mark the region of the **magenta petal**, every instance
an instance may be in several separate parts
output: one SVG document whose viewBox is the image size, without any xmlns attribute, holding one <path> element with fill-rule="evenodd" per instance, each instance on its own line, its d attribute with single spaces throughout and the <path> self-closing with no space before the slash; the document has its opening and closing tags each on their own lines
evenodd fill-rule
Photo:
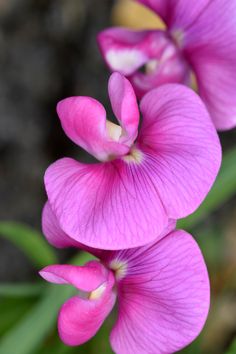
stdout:
<svg viewBox="0 0 236 354">
<path fill-rule="evenodd" d="M 126 260 L 130 258 L 133 255 L 137 256 L 137 251 L 138 249 L 142 252 L 143 247 L 139 247 L 139 248 L 125 249 L 112 251 L 108 250 L 103 251 L 101 250 L 99 256 L 98 254 L 98 258 L 102 261 L 103 264 L 109 268 L 111 264 L 115 261 L 115 263 L 119 264 L 120 263 L 126 263 Z M 153 243 L 155 243 L 166 236 L 176 228 L 176 221 L 171 219 L 167 221 L 169 222 L 168 223 L 161 233 Z"/>
<path fill-rule="evenodd" d="M 148 41 L 150 31 L 135 31 L 122 28 L 115 28 L 113 27 L 100 32 L 97 39 L 101 51 L 107 64 L 112 71 L 117 71 L 125 75 L 129 75 L 131 74 L 140 67 L 147 62 L 148 58 L 148 53 L 145 53 L 144 49 L 147 41 Z"/>
<path fill-rule="evenodd" d="M 88 246 L 103 249 L 118 249 L 141 246 L 155 240 L 160 234 L 168 223 L 168 219 L 155 186 L 149 177 L 150 171 L 143 167 L 144 162 L 134 163 L 121 160 L 115 160 L 109 163 L 88 165 L 82 164 L 72 159 L 66 158 L 56 162 L 49 167 L 45 175 L 45 184 L 51 206 L 63 230 L 72 238 Z"/>
<path fill-rule="evenodd" d="M 127 274 L 120 282 L 118 293 L 119 306 L 118 311 L 118 319 L 111 333 L 111 342 L 113 350 L 118 354 L 143 353 L 153 353 L 158 354 L 173 353 L 181 349 L 193 341 L 200 332 L 205 322 L 208 313 L 210 297 L 209 283 L 207 271 L 200 249 L 192 237 L 184 231 L 177 231 L 171 233 L 160 241 L 149 246 L 127 251 Z"/>
<path fill-rule="evenodd" d="M 210 0 L 199 0 L 195 1 L 181 0 L 137 0 L 136 1 L 146 6 L 155 12 L 165 21 L 169 28 L 174 29 L 181 30 L 186 28 L 192 24 L 204 10 L 207 6 Z"/>
<path fill-rule="evenodd" d="M 184 33 L 185 37 L 186 48 L 196 49 L 201 47 L 206 51 L 208 50 L 214 52 L 215 50 L 223 56 L 233 58 L 235 54 L 236 43 L 235 45 L 236 35 L 235 19 L 236 13 L 236 4 L 234 0 L 206 0 L 207 4 L 196 19 Z"/>
<path fill-rule="evenodd" d="M 100 48 L 107 63 L 111 70 L 116 70 L 123 74 L 128 75 L 138 97 L 141 98 L 144 94 L 152 89 L 164 84 L 172 82 L 179 83 L 187 83 L 189 80 L 189 66 L 171 39 L 167 32 L 158 30 L 150 31 L 143 31 L 137 32 L 120 28 L 108 29 L 100 33 L 98 37 Z M 138 70 L 145 63 L 144 72 Z"/>
<path fill-rule="evenodd" d="M 200 95 L 206 104 L 215 125 L 218 130 L 223 130 L 232 128 L 236 126 L 236 101 L 235 97 L 236 87 L 236 28 L 235 24 L 236 10 L 236 2 L 231 0 L 215 0 L 210 2 L 206 9 L 192 26 L 188 30 L 185 35 L 185 49 L 197 78 Z"/>
<path fill-rule="evenodd" d="M 55 247 L 60 248 L 75 247 L 86 252 L 90 253 L 95 256 L 99 258 L 101 252 L 100 250 L 89 247 L 81 243 L 76 241 L 72 238 L 67 235 L 61 228 L 56 217 L 51 208 L 49 202 L 47 202 L 43 210 L 42 220 L 42 224 L 43 232 L 45 236 L 47 239 L 47 241 Z"/>
<path fill-rule="evenodd" d="M 133 89 L 129 81 L 125 77 L 118 73 L 114 73 L 110 78 L 108 88 L 110 99 L 113 111 L 123 129 L 124 136 L 120 137 L 120 142 L 125 143 L 131 145 L 136 138 L 138 133 L 139 117 L 139 111 L 136 97 Z"/>
<path fill-rule="evenodd" d="M 198 83 L 199 93 L 206 105 L 210 113 L 215 126 L 217 130 L 226 130 L 234 128 L 236 125 L 236 101 L 235 97 L 236 89 L 236 65 L 229 61 L 226 54 L 225 60 L 217 59 L 218 58 L 213 59 L 209 57 L 196 58 L 194 67 Z"/>
<path fill-rule="evenodd" d="M 155 12 L 165 21 L 169 28 L 184 29 L 191 25 L 198 17 L 208 4 L 210 0 L 200 0 L 196 1 L 180 0 L 137 0 L 136 1 L 146 6 Z"/>
<path fill-rule="evenodd" d="M 106 113 L 104 108 L 97 100 L 87 97 L 70 97 L 59 102 L 57 106 L 57 112 L 64 130 L 68 137 L 74 142 L 83 148 L 94 156 L 99 160 L 105 160 L 109 159 L 109 156 L 118 156 L 126 154 L 129 149 L 128 147 L 111 138 L 107 129 Z"/>
<path fill-rule="evenodd" d="M 65 344 L 73 346 L 82 344 L 84 343 L 94 336 L 101 326 L 105 319 L 111 311 L 114 305 L 116 297 L 112 289 L 115 280 L 110 272 L 110 278 L 105 286 L 104 292 L 102 294 L 98 299 L 82 299 L 76 296 L 68 300 L 61 308 L 58 321 L 58 328 L 60 337 Z"/>
<path fill-rule="evenodd" d="M 82 245 L 77 242 L 71 238 L 66 234 L 63 231 L 60 227 L 56 218 L 50 206 L 49 202 L 47 202 L 44 207 L 42 215 L 42 226 L 43 232 L 49 243 L 57 248 L 74 247 L 72 246 L 82 248 Z"/>
<path fill-rule="evenodd" d="M 141 102 L 141 111 L 143 114 L 143 123 L 138 140 L 142 150 L 146 153 L 145 166 L 149 173 L 149 178 L 156 187 L 169 218 L 177 219 L 185 216 L 196 210 L 208 193 L 217 175 L 221 161 L 221 148 L 217 134 L 206 109 L 201 100 L 192 90 L 180 85 L 170 84 L 151 91 L 145 95 Z"/>
<path fill-rule="evenodd" d="M 40 271 L 40 275 L 46 280 L 52 283 L 61 284 L 70 284 L 80 290 L 89 292 L 94 290 L 107 280 L 108 276 L 108 272 L 106 268 L 102 264 L 97 261 L 89 261 L 86 265 L 82 266 L 66 265 L 51 265 L 44 268 Z"/>
<path fill-rule="evenodd" d="M 166 32 L 160 30 L 136 31 L 123 28 L 109 28 L 99 33 L 98 38 L 98 43 L 104 59 L 111 70 L 119 72 L 124 75 L 131 75 L 138 69 L 152 59 L 160 59 L 166 49 L 170 44 L 169 38 Z"/>
</svg>

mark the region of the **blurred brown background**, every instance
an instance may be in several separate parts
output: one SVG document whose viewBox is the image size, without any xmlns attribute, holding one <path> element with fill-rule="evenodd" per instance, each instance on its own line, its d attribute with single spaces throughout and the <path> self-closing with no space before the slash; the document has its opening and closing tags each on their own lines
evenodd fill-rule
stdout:
<svg viewBox="0 0 236 354">
<path fill-rule="evenodd" d="M 112 3 L 110 0 L 0 0 L 0 201 L 0 220 L 8 220 L 21 221 L 40 228 L 41 209 L 46 199 L 43 184 L 43 175 L 45 170 L 50 163 L 60 157 L 66 156 L 78 156 L 81 152 L 64 134 L 61 128 L 55 112 L 56 102 L 65 97 L 75 95 L 84 95 L 93 96 L 105 103 L 107 96 L 107 79 L 109 75 L 99 54 L 96 43 L 96 33 L 108 25 Z M 1 239 L 0 244 L 0 280 L 13 280 L 27 277 L 30 267 L 19 251 Z"/>
</svg>

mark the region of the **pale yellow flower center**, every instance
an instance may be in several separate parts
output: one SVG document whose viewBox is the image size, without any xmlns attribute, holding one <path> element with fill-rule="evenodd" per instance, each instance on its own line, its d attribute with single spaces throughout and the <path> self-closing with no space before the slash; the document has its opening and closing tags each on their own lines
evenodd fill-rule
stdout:
<svg viewBox="0 0 236 354">
<path fill-rule="evenodd" d="M 115 273 L 115 275 L 116 279 L 120 279 L 124 278 L 127 272 L 127 267 L 128 267 L 126 262 L 118 260 L 112 260 L 110 264 L 109 265 L 110 269 L 112 269 Z"/>
<path fill-rule="evenodd" d="M 143 160 L 143 155 L 142 151 L 135 147 L 132 147 L 129 154 L 124 156 L 123 155 L 123 160 L 128 163 L 133 163 L 140 164 Z"/>
</svg>

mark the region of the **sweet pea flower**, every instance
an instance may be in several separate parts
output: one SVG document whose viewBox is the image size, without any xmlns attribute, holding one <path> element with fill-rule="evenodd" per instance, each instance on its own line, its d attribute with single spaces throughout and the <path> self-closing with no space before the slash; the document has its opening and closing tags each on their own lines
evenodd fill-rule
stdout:
<svg viewBox="0 0 236 354">
<path fill-rule="evenodd" d="M 235 97 L 236 89 L 236 27 L 235 23 L 236 13 L 236 0 L 200 0 L 196 1 L 184 0 L 135 0 L 146 6 L 162 18 L 166 25 L 166 30 L 157 30 L 135 31 L 122 28 L 112 28 L 102 31 L 98 37 L 99 46 L 106 62 L 112 71 L 118 71 L 129 78 L 140 98 L 148 91 L 164 83 L 180 83 L 191 85 L 192 72 L 196 79 L 199 94 L 205 103 L 218 130 L 226 130 L 236 126 L 236 101 Z"/>
<path fill-rule="evenodd" d="M 178 84 L 170 84 L 151 91 L 142 99 L 140 107 L 143 118 L 141 127 L 138 134 L 139 110 L 133 89 L 127 78 L 115 72 L 110 78 L 108 89 L 112 107 L 120 126 L 107 120 L 104 107 L 97 100 L 87 97 L 70 97 L 58 103 L 57 110 L 63 129 L 69 138 L 101 161 L 93 164 L 81 163 L 71 158 L 62 158 L 51 165 L 47 170 L 45 176 L 45 184 L 50 206 L 64 232 L 77 241 L 91 247 L 105 249 L 121 249 L 141 246 L 155 240 L 161 233 L 170 219 L 182 218 L 194 211 L 204 199 L 211 187 L 219 170 L 221 158 L 221 150 L 217 134 L 206 109 L 199 98 L 192 90 Z"/>
<path fill-rule="evenodd" d="M 39 274 L 49 282 L 60 284 L 72 284 L 79 292 L 63 304 L 59 313 L 58 322 L 58 328 L 60 337 L 65 344 L 74 346 L 83 344 L 95 335 L 117 302 L 118 306 L 118 312 L 116 321 L 110 336 L 110 340 L 113 351 L 118 354 L 128 354 L 132 353 L 141 354 L 170 354 L 182 349 L 196 338 L 202 329 L 208 313 L 210 292 L 207 270 L 200 250 L 191 235 L 181 230 L 173 231 L 175 224 L 171 222 L 165 231 L 165 235 L 162 239 L 145 246 L 126 250 L 114 251 L 106 251 L 90 249 L 91 253 L 96 255 L 99 259 L 90 261 L 83 266 L 65 265 L 51 265 L 44 268 Z M 47 229 L 47 236 L 51 243 L 60 247 L 63 242 L 69 246 L 69 237 L 59 227 L 55 218 L 54 226 Z M 73 239 L 71 245 L 75 245 Z"/>
</svg>

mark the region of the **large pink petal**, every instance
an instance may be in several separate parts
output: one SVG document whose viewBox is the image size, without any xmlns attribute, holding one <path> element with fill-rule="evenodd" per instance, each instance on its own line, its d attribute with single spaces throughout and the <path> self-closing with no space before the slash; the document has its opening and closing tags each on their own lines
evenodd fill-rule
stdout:
<svg viewBox="0 0 236 354">
<path fill-rule="evenodd" d="M 70 97 L 59 102 L 57 106 L 57 112 L 64 130 L 69 138 L 94 156 L 99 160 L 108 160 L 110 156 L 118 156 L 126 154 L 130 148 L 125 145 L 120 143 L 111 137 L 107 128 L 106 113 L 104 107 L 97 101 L 88 97 Z"/>
<path fill-rule="evenodd" d="M 225 130 L 233 128 L 236 126 L 236 101 L 235 97 L 236 89 L 236 66 L 235 62 L 236 52 L 234 58 L 231 62 L 225 52 L 225 59 L 223 59 L 211 56 L 196 56 L 193 60 L 194 69 L 197 78 L 199 93 L 206 105 L 211 115 L 214 124 L 217 130 Z"/>
<path fill-rule="evenodd" d="M 177 231 L 171 233 L 160 241 L 146 247 L 126 251 L 127 267 L 125 278 L 121 280 L 118 286 L 118 319 L 111 333 L 111 342 L 113 350 L 118 354 L 143 353 L 152 353 L 159 354 L 176 352 L 190 343 L 200 332 L 205 322 L 208 313 L 210 291 L 207 270 L 201 252 L 193 238 L 184 231 Z"/>
<path fill-rule="evenodd" d="M 65 265 L 51 265 L 44 268 L 40 271 L 40 275 L 46 280 L 53 283 L 60 284 L 70 284 L 80 290 L 88 292 L 92 291 L 96 289 L 103 283 L 107 280 L 108 276 L 108 272 L 106 268 L 102 264 L 97 261 L 91 261 L 83 266 Z"/>
<path fill-rule="evenodd" d="M 114 282 L 114 278 L 111 272 L 110 274 L 110 278 L 105 286 L 104 291 L 98 298 L 92 299 L 83 299 L 76 296 L 68 300 L 62 307 L 59 315 L 58 324 L 59 335 L 64 343 L 68 345 L 79 345 L 84 343 L 94 336 L 101 326 L 107 316 L 108 316 L 114 305 L 116 297 L 112 289 Z"/>
<path fill-rule="evenodd" d="M 108 86 L 108 90 L 113 111 L 123 129 L 123 134 L 119 141 L 126 144 L 131 145 L 136 138 L 138 133 L 139 117 L 139 111 L 136 97 L 133 89 L 129 81 L 125 77 L 118 73 L 114 73 L 110 78 Z"/>
<path fill-rule="evenodd" d="M 138 2 L 146 6 L 158 14 L 166 23 L 169 28 L 174 29 L 181 29 L 179 30 L 185 29 L 192 24 L 206 7 L 211 0 L 200 0 L 196 1 L 182 0 L 135 0 Z"/>
<path fill-rule="evenodd" d="M 141 111 L 143 114 L 143 123 L 138 140 L 142 150 L 145 154 L 143 169 L 147 170 L 149 174 L 149 181 L 154 185 L 162 201 L 166 212 L 170 218 L 177 219 L 185 216 L 196 210 L 208 193 L 217 175 L 221 161 L 221 148 L 217 134 L 206 109 L 199 97 L 192 90 L 180 85 L 170 84 L 151 91 L 145 95 L 141 102 Z"/>
<path fill-rule="evenodd" d="M 71 237 L 77 241 L 91 247 L 103 249 L 121 249 L 143 245 L 157 238 L 168 223 L 168 219 L 157 191 L 157 187 L 150 177 L 150 170 L 143 168 L 142 152 L 139 152 L 141 161 L 119 159 L 108 163 L 88 165 L 82 164 L 72 159 L 66 158 L 60 160 L 51 165 L 45 173 L 45 184 L 50 203 L 62 229 Z"/>
<path fill-rule="evenodd" d="M 109 68 L 113 71 L 117 71 L 125 75 L 130 75 L 143 65 L 153 58 L 159 58 L 168 44 L 169 40 L 165 32 L 156 30 L 152 31 L 136 31 L 123 28 L 109 28 L 99 33 L 98 38 L 98 43 L 103 56 Z"/>
<path fill-rule="evenodd" d="M 229 55 L 232 59 L 235 55 L 236 28 L 235 24 L 236 8 L 236 4 L 234 0 L 208 0 L 206 5 L 197 18 L 184 33 L 184 39 L 185 47 L 189 49 L 196 49 L 202 47 L 202 49 L 211 51 L 220 53 L 223 57 Z"/>
<path fill-rule="evenodd" d="M 214 0 L 209 3 L 205 10 L 193 25 L 186 31 L 184 40 L 185 52 L 189 59 L 195 72 L 197 78 L 200 94 L 207 106 L 217 129 L 222 130 L 229 129 L 236 126 L 236 102 L 235 98 L 236 86 L 236 65 L 235 61 L 236 53 L 236 27 L 235 23 L 236 13 L 236 2 L 231 0 Z"/>
</svg>

